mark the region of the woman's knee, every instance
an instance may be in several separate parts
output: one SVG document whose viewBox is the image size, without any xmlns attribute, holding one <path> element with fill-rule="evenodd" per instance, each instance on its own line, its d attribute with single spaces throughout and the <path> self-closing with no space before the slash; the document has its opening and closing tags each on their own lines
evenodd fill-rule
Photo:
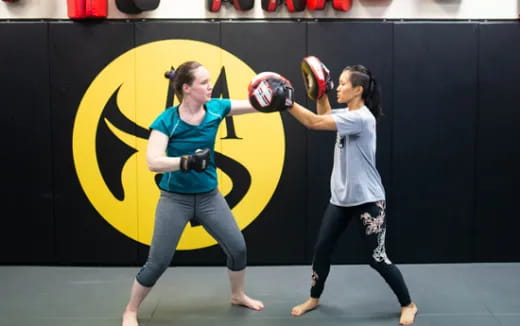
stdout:
<svg viewBox="0 0 520 326">
<path fill-rule="evenodd" d="M 247 263 L 247 249 L 245 243 L 243 245 L 237 246 L 231 250 L 228 254 L 227 266 L 230 270 L 234 271 L 238 271 L 242 270 L 246 267 Z"/>
<path fill-rule="evenodd" d="M 136 279 L 138 283 L 145 287 L 152 287 L 156 283 L 159 278 L 165 271 L 169 267 L 169 263 L 157 263 L 147 262 L 140 270 L 137 275 Z"/>
</svg>

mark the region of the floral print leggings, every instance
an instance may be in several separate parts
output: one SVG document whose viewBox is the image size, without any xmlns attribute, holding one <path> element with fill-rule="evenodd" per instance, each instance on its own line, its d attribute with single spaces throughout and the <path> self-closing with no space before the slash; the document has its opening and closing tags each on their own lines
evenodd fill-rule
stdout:
<svg viewBox="0 0 520 326">
<path fill-rule="evenodd" d="M 345 230 L 349 224 L 354 218 L 362 224 L 365 239 L 371 252 L 369 252 L 370 258 L 370 266 L 376 270 L 384 279 L 394 292 L 402 306 L 410 305 L 411 301 L 408 290 L 401 273 L 397 267 L 391 263 L 386 254 L 385 247 L 385 234 L 386 230 L 385 209 L 385 201 L 379 201 L 351 207 L 342 207 L 329 204 L 325 212 L 315 248 L 312 269 L 311 297 L 315 298 L 319 298 L 323 291 L 325 282 L 330 270 L 331 262 L 331 256 L 337 244 L 338 239 Z"/>
</svg>

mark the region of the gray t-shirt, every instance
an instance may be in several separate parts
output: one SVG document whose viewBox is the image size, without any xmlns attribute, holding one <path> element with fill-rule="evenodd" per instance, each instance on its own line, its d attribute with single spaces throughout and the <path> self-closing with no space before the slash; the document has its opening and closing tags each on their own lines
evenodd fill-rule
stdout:
<svg viewBox="0 0 520 326">
<path fill-rule="evenodd" d="M 331 204 L 339 206 L 356 206 L 365 203 L 385 200 L 385 193 L 380 176 L 376 168 L 376 121 L 373 115 L 365 105 L 361 108 L 353 111 L 346 109 L 335 109 L 331 111 L 337 127 L 337 136 L 334 154 L 334 161 L 331 179 Z"/>
</svg>

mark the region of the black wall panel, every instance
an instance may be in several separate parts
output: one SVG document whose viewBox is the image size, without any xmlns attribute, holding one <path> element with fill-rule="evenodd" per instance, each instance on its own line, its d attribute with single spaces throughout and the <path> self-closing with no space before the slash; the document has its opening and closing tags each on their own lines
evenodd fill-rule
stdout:
<svg viewBox="0 0 520 326">
<path fill-rule="evenodd" d="M 393 25 L 389 23 L 370 23 L 336 22 L 332 23 L 308 23 L 308 55 L 314 55 L 321 59 L 331 71 L 335 86 L 343 69 L 348 65 L 361 64 L 369 68 L 381 86 L 384 115 L 378 123 L 377 166 L 381 174 L 386 191 L 391 194 L 391 172 L 390 168 L 392 129 L 392 47 Z M 336 132 L 310 131 L 307 158 L 309 163 L 308 180 L 308 206 L 309 222 L 307 228 L 307 241 L 310 245 L 315 242 L 324 209 L 330 200 L 330 176 L 332 169 L 333 156 Z M 366 261 L 366 252 L 360 249 L 364 244 L 357 222 L 352 224 L 347 230 L 340 240 L 333 258 L 335 262 L 358 262 Z M 329 99 L 333 108 L 343 107 L 336 102 L 336 90 L 329 92 Z M 312 244 L 307 250 L 307 260 L 312 259 Z M 315 102 L 309 101 L 309 108 L 315 111 Z"/>
<path fill-rule="evenodd" d="M 220 44 L 221 24 L 212 22 L 155 22 L 147 22 L 135 23 L 135 46 L 139 46 L 154 41 L 174 39 L 186 39 L 204 42 L 216 45 Z"/>
<path fill-rule="evenodd" d="M 260 215 L 244 232 L 248 247 L 249 262 L 255 264 L 290 264 L 301 263 L 304 259 L 306 211 L 304 204 L 306 200 L 306 185 L 303 181 L 307 177 L 305 149 L 305 131 L 294 118 L 284 111 L 282 116 L 285 132 L 286 149 L 284 167 L 276 191 L 268 205 Z M 268 24 L 260 23 L 223 23 L 222 28 L 222 47 L 240 57 L 257 72 L 272 71 L 279 73 L 289 79 L 296 88 L 300 84 L 300 74 L 299 61 L 305 51 L 305 43 L 306 33 L 305 24 L 286 22 L 273 22 Z M 305 98 L 305 93 L 301 91 L 296 94 L 296 102 L 302 102 Z M 265 130 L 266 141 L 270 134 L 269 130 Z M 265 178 L 274 177 L 265 174 Z"/>
<path fill-rule="evenodd" d="M 0 24 L 0 38 L 2 42 L 2 49 L 0 53 L 0 97 L 2 101 L 0 137 L 2 148 L 2 186 L 0 192 L 0 201 L 3 212 L 2 217 L 2 235 L 0 239 L 1 248 L 0 263 L 36 263 L 55 262 L 54 251 L 54 221 L 52 205 L 53 195 L 53 183 L 52 166 L 54 158 L 51 152 L 51 129 L 49 95 L 49 70 L 47 40 L 48 32 L 46 23 L 30 23 L 19 22 L 8 24 Z"/>
<path fill-rule="evenodd" d="M 132 240 L 125 237 L 105 221 L 95 210 L 89 202 L 79 184 L 74 167 L 72 149 L 72 133 L 75 115 L 81 100 L 89 85 L 100 71 L 115 58 L 134 46 L 134 28 L 132 24 L 117 22 L 98 24 L 63 22 L 50 24 L 49 47 L 50 51 L 52 116 L 55 195 L 55 221 L 57 256 L 59 262 L 65 264 L 133 264 L 137 263 L 138 245 Z M 104 149 L 110 152 L 110 147 Z"/>
<path fill-rule="evenodd" d="M 518 108 L 520 101 L 520 66 L 518 58 L 520 51 L 520 26 L 516 23 L 490 23 L 481 25 L 479 52 L 479 104 L 476 171 L 476 219 L 474 232 L 476 236 L 474 258 L 479 261 L 520 261 L 520 252 L 517 237 L 520 221 L 516 208 L 520 178 L 520 157 L 518 128 L 520 120 L 520 112 Z"/>
<path fill-rule="evenodd" d="M 396 23 L 394 38 L 394 82 L 393 173 L 393 213 L 390 219 L 394 233 L 399 240 L 390 242 L 390 251 L 398 253 L 395 257 L 402 261 L 429 262 L 434 256 L 436 261 L 467 261 L 472 253 L 471 247 L 474 236 L 471 231 L 474 223 L 474 159 L 477 95 L 477 62 L 478 26 L 474 24 L 438 23 Z"/>
</svg>

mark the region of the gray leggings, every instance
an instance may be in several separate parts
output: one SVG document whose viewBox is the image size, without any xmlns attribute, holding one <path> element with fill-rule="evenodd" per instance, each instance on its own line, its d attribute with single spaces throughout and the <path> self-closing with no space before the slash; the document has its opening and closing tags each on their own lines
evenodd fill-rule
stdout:
<svg viewBox="0 0 520 326">
<path fill-rule="evenodd" d="M 246 266 L 246 247 L 244 238 L 238 227 L 227 203 L 219 191 L 216 189 L 210 192 L 199 194 L 183 194 L 161 191 L 160 198 L 157 206 L 153 236 L 148 258 L 146 262 L 135 278 L 142 286 L 152 287 L 170 264 L 174 255 L 180 237 L 188 221 L 194 218 L 204 227 L 207 232 L 217 240 L 227 256 L 227 267 L 233 271 L 243 270 Z"/>
</svg>

